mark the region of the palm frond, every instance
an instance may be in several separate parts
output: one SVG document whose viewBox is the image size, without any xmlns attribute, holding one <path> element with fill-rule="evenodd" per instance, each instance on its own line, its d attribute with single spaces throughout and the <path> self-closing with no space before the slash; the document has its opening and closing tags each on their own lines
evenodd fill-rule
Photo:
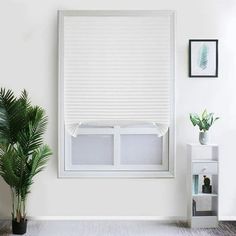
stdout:
<svg viewBox="0 0 236 236">
<path fill-rule="evenodd" d="M 25 110 L 21 103 L 16 99 L 12 90 L 8 90 L 0 88 L 0 142 L 3 143 L 10 143 L 12 144 L 16 142 L 18 133 L 24 125 L 25 121 L 24 110 Z"/>
<path fill-rule="evenodd" d="M 1 157 L 0 160 L 0 174 L 8 185 L 11 187 L 12 187 L 16 188 L 20 186 L 20 177 L 17 172 L 17 166 L 18 166 L 20 162 L 20 158 L 12 145 L 9 145 L 7 149 Z"/>
<path fill-rule="evenodd" d="M 19 99 L 19 102 L 24 106 L 27 108 L 29 108 L 31 104 L 30 100 L 29 100 L 27 91 L 24 89 L 21 93 L 21 95 Z"/>
<path fill-rule="evenodd" d="M 27 170 L 23 176 L 23 184 L 21 187 L 21 196 L 23 197 L 27 195 L 30 191 L 30 187 L 33 183 L 33 177 L 43 170 L 45 167 L 50 155 L 52 155 L 51 149 L 47 145 L 43 145 L 34 151 L 31 158 L 27 161 L 27 165 L 26 166 Z"/>
<path fill-rule="evenodd" d="M 43 145 L 43 146 L 36 150 L 34 154 L 32 156 L 32 164 L 31 175 L 34 176 L 40 172 L 44 169 L 47 162 L 49 158 L 52 154 L 52 152 L 48 145 Z"/>
<path fill-rule="evenodd" d="M 25 155 L 31 155 L 34 150 L 40 147 L 43 143 L 43 135 L 46 129 L 47 122 L 47 118 L 43 109 L 37 106 L 35 107 L 30 107 L 27 112 L 27 114 L 28 124 L 19 133 L 18 137 L 18 141 L 24 151 Z"/>
</svg>

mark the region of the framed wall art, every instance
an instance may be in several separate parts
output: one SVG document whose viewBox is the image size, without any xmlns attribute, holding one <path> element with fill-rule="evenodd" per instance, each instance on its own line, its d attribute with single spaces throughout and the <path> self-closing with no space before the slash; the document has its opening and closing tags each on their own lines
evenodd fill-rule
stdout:
<svg viewBox="0 0 236 236">
<path fill-rule="evenodd" d="M 193 40 L 189 40 L 189 77 L 218 77 L 218 40 L 216 39 L 191 39 Z"/>
</svg>

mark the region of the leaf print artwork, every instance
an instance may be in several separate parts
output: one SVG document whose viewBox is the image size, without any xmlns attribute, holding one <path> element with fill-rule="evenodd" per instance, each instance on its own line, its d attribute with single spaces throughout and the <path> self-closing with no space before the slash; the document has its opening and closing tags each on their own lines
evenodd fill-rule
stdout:
<svg viewBox="0 0 236 236">
<path fill-rule="evenodd" d="M 218 40 L 216 39 L 191 39 L 193 40 L 189 40 L 189 77 L 218 77 Z"/>
<path fill-rule="evenodd" d="M 201 69 L 204 70 L 207 68 L 208 61 L 208 57 L 209 49 L 207 45 L 205 44 L 203 44 L 199 50 L 199 55 L 198 64 Z"/>
</svg>

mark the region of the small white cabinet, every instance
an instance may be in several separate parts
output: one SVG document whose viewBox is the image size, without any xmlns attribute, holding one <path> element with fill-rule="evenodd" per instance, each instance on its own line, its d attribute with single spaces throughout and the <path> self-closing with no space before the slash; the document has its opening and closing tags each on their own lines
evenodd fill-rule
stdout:
<svg viewBox="0 0 236 236">
<path fill-rule="evenodd" d="M 213 144 L 209 145 L 191 144 L 187 144 L 187 161 L 188 165 L 187 170 L 187 186 L 188 198 L 187 209 L 188 223 L 189 227 L 196 228 L 212 228 L 218 226 L 218 199 L 219 167 L 219 150 L 218 145 Z M 207 194 L 204 188 L 204 177 L 210 180 L 210 190 Z"/>
</svg>

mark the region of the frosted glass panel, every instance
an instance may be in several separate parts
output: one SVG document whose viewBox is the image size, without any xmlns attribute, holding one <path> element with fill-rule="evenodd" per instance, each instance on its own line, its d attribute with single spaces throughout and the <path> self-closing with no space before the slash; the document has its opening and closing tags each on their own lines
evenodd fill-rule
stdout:
<svg viewBox="0 0 236 236">
<path fill-rule="evenodd" d="M 113 163 L 113 136 L 111 135 L 78 135 L 76 138 L 72 137 L 71 140 L 71 149 L 72 161 L 72 165 L 112 165 Z"/>
<path fill-rule="evenodd" d="M 156 135 L 121 135 L 121 164 L 130 165 L 157 165 L 162 164 L 162 138 L 160 138 Z"/>
</svg>

